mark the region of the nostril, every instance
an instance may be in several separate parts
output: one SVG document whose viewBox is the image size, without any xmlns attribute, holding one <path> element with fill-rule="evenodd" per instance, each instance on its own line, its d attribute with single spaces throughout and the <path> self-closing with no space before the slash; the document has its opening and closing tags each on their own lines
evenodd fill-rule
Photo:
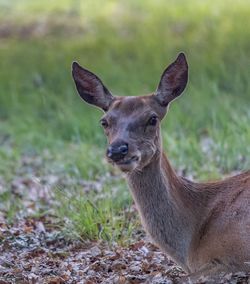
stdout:
<svg viewBox="0 0 250 284">
<path fill-rule="evenodd" d="M 119 149 L 120 153 L 124 155 L 126 155 L 128 152 L 128 145 L 126 144 L 124 144 L 120 146 Z"/>
<path fill-rule="evenodd" d="M 112 148 L 110 145 L 107 149 L 107 155 L 110 159 L 112 156 Z"/>
<path fill-rule="evenodd" d="M 108 146 L 106 154 L 107 157 L 115 162 L 116 162 L 122 159 L 127 155 L 128 151 L 128 144 L 123 142 L 121 143 L 122 142 L 116 143 L 118 142 L 114 143 L 113 143 L 109 146 Z"/>
</svg>

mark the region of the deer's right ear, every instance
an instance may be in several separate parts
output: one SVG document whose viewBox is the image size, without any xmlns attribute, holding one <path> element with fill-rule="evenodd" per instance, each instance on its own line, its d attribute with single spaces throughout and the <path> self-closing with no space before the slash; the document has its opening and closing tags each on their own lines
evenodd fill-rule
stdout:
<svg viewBox="0 0 250 284">
<path fill-rule="evenodd" d="M 72 67 L 72 75 L 78 92 L 82 99 L 88 103 L 96 106 L 106 111 L 108 110 L 111 103 L 114 99 L 112 95 L 104 85 L 102 82 L 96 75 L 80 66 L 77 62 L 73 62 Z"/>
</svg>

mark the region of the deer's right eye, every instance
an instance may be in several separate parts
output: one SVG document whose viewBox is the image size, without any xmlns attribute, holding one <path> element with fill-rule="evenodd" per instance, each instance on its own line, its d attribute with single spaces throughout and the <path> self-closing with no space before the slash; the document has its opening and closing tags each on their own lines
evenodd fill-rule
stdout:
<svg viewBox="0 0 250 284">
<path fill-rule="evenodd" d="M 103 128 L 107 128 L 108 127 L 108 123 L 106 119 L 102 119 L 101 121 L 100 119 L 100 123 Z"/>
</svg>

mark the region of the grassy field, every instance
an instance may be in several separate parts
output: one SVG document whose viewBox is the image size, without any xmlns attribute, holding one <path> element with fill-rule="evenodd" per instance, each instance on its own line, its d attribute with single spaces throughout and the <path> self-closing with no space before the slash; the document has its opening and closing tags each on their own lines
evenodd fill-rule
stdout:
<svg viewBox="0 0 250 284">
<path fill-rule="evenodd" d="M 45 185 L 49 183 L 45 177 L 54 176 L 58 180 L 49 188 L 55 192 L 53 206 L 36 212 L 42 214 L 53 211 L 64 223 L 62 230 L 82 238 L 126 241 L 138 228 L 138 220 L 132 213 L 132 202 L 126 185 L 117 171 L 109 167 L 104 160 L 105 139 L 98 122 L 102 113 L 82 103 L 77 95 L 71 77 L 71 63 L 74 59 L 100 76 L 113 93 L 119 95 L 140 95 L 154 91 L 164 68 L 182 51 L 186 53 L 190 68 L 190 78 L 188 87 L 183 97 L 174 103 L 162 126 L 163 130 L 164 147 L 174 167 L 182 174 L 197 180 L 216 179 L 228 174 L 250 168 L 250 107 L 250 82 L 249 78 L 250 62 L 250 5 L 248 0 L 228 1 L 203 0 L 153 1 L 79 1 L 75 0 L 33 1 L 24 0 L 8 1 L 0 0 L 0 185 L 1 210 L 11 223 L 25 206 L 19 196 L 13 193 L 13 181 L 18 177 L 45 179 Z M 24 165 L 28 158 L 30 162 L 29 166 Z"/>
</svg>

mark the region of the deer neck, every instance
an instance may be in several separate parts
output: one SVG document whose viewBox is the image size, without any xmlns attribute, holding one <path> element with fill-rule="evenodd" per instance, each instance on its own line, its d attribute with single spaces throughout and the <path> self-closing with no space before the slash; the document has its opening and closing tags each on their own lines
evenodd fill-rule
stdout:
<svg viewBox="0 0 250 284">
<path fill-rule="evenodd" d="M 156 244 L 176 261 L 180 265 L 188 271 L 187 262 L 188 252 L 196 229 L 198 225 L 198 217 L 201 215 L 196 216 L 192 208 L 196 206 L 196 211 L 203 208 L 197 208 L 203 204 L 198 199 L 197 193 L 188 188 L 188 183 L 184 179 L 177 176 L 163 152 L 159 157 L 155 159 L 140 172 L 134 172 L 127 176 L 129 185 L 143 224 L 146 230 Z"/>
</svg>

